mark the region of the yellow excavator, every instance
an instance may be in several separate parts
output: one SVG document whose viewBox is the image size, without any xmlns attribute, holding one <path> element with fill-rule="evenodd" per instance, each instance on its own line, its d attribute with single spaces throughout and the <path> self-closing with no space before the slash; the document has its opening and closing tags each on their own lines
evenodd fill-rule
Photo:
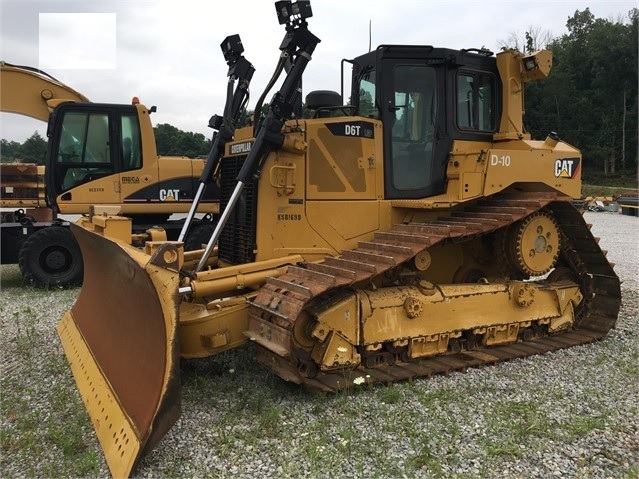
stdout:
<svg viewBox="0 0 639 479">
<path fill-rule="evenodd" d="M 1 62 L 0 111 L 20 114 L 47 122 L 48 149 L 44 164 L 24 163 L 3 163 L 0 167 L 0 205 L 3 209 L 0 225 L 2 264 L 19 264 L 24 280 L 40 285 L 69 285 L 81 283 L 83 273 L 82 255 L 63 215 L 86 215 L 94 205 L 117 205 L 121 214 L 132 217 L 135 232 L 143 232 L 153 226 L 163 228 L 168 238 L 177 239 L 185 221 L 170 220 L 171 213 L 189 213 L 205 163 L 203 159 L 158 156 L 150 116 L 156 107 L 148 109 L 137 101 L 129 105 L 92 103 L 83 95 L 44 72 L 34 68 Z M 212 186 L 200 199 L 197 219 L 190 222 L 193 226 L 189 238 L 196 247 L 213 231 L 211 218 L 219 212 L 218 191 Z"/>
<path fill-rule="evenodd" d="M 252 127 L 237 130 L 215 163 L 221 189 L 221 216 L 208 242 L 199 250 L 185 253 L 181 242 L 147 241 L 143 250 L 131 246 L 130 219 L 98 211 L 72 226 L 86 262 L 85 281 L 77 301 L 56 328 L 113 477 L 128 477 L 142 456 L 155 447 L 180 414 L 179 359 L 211 356 L 252 341 L 260 364 L 282 378 L 322 392 L 450 372 L 591 342 L 604 336 L 615 325 L 620 305 L 620 282 L 572 200 L 580 195 L 580 152 L 551 132 L 542 140 L 533 140 L 523 127 L 523 87 L 526 82 L 546 78 L 551 68 L 552 53 L 505 51 L 495 55 L 483 49 L 459 50 L 413 45 L 385 45 L 341 64 L 351 66 L 351 104 L 343 105 L 344 93 L 315 90 L 305 98 L 313 118 L 299 117 L 301 79 L 319 40 L 308 28 L 309 1 L 276 1 L 278 21 L 287 27 L 277 68 L 255 110 L 277 77 L 286 71 L 280 88 Z"/>
</svg>

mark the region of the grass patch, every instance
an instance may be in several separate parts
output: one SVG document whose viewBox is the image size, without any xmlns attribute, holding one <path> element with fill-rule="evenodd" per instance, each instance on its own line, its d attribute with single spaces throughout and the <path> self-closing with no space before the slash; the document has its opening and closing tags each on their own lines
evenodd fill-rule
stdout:
<svg viewBox="0 0 639 479">
<path fill-rule="evenodd" d="M 395 404 L 399 403 L 402 399 L 403 395 L 401 391 L 399 386 L 391 384 L 380 389 L 378 395 L 381 401 L 385 404 Z"/>
<path fill-rule="evenodd" d="M 625 477 L 625 479 L 639 479 L 639 466 L 631 466 L 630 469 Z"/>
<path fill-rule="evenodd" d="M 621 191 L 632 189 L 636 191 L 638 186 L 637 175 L 637 170 L 624 172 L 620 171 L 607 175 L 602 171 L 591 168 L 584 168 L 582 175 L 582 185 L 601 191 L 611 191 L 618 189 Z"/>
<path fill-rule="evenodd" d="M 64 310 L 70 307 L 79 290 L 38 289 L 24 285 L 16 265 L 2 265 L 2 298 L 0 310 L 3 316 L 1 348 L 8 361 L 4 362 L 0 382 L 0 408 L 2 415 L 2 427 L 0 431 L 0 470 L 11 476 L 20 467 L 20 477 L 75 477 L 96 476 L 104 463 L 83 404 L 76 389 L 67 363 L 61 348 L 56 347 L 57 339 L 54 326 Z"/>
<path fill-rule="evenodd" d="M 487 439 L 485 448 L 487 456 L 504 456 L 520 458 L 524 456 L 529 448 L 544 439 L 550 439 L 555 437 L 555 424 L 547 419 L 542 406 L 530 401 L 503 401 L 495 404 L 486 414 L 486 428 L 489 432 L 486 436 L 494 439 Z"/>
<path fill-rule="evenodd" d="M 561 424 L 562 429 L 572 438 L 576 438 L 584 436 L 594 431 L 605 428 L 606 424 L 605 419 L 601 416 L 583 416 L 580 415 L 576 416 L 572 416 L 565 422 Z"/>
<path fill-rule="evenodd" d="M 0 270 L 0 280 L 2 288 L 22 287 L 24 283 L 18 264 L 3 264 Z"/>
<path fill-rule="evenodd" d="M 435 407 L 442 402 L 444 404 L 450 401 L 457 399 L 459 395 L 459 391 L 457 390 L 445 388 L 438 388 L 440 389 L 426 390 L 421 394 L 420 394 L 418 399 L 423 406 L 429 408 Z"/>
<path fill-rule="evenodd" d="M 586 184 L 582 184 L 582 197 L 615 197 L 627 195 L 636 194 L 637 190 L 636 180 L 634 186 L 623 187 L 617 186 L 605 186 Z"/>
<path fill-rule="evenodd" d="M 281 430 L 283 409 L 280 405 L 270 405 L 267 407 L 262 409 L 258 419 L 259 429 L 259 433 L 266 437 L 277 437 Z"/>
<path fill-rule="evenodd" d="M 29 399 L 14 396 L 3 392 L 1 395 L 1 400 L 3 417 L 8 420 L 8 427 L 3 427 L 0 433 L 0 444 L 4 453 L 23 453 L 26 451 L 37 454 L 41 451 L 38 443 L 37 432 L 41 422 L 40 414 L 30 408 Z M 3 383 L 3 391 L 6 390 Z M 2 454 L 3 457 L 7 454 Z"/>
<path fill-rule="evenodd" d="M 443 470 L 442 465 L 436 453 L 427 442 L 427 438 L 422 438 L 421 444 L 417 446 L 417 453 L 411 456 L 407 459 L 407 466 L 411 469 L 416 470 L 425 469 L 430 472 L 433 477 L 443 477 Z"/>
<path fill-rule="evenodd" d="M 16 325 L 15 343 L 19 352 L 25 359 L 30 357 L 35 352 L 35 348 L 41 341 L 41 333 L 38 332 L 37 325 L 38 318 L 36 313 L 30 306 L 26 306 L 20 311 L 14 312 L 12 320 Z"/>
<path fill-rule="evenodd" d="M 1 462 L 3 463 L 7 454 L 24 460 L 24 471 L 27 476 L 38 477 L 58 477 L 65 475 L 77 477 L 96 474 L 100 466 L 100 455 L 96 449 L 85 441 L 85 437 L 92 429 L 82 403 L 70 382 L 58 381 L 51 388 L 32 382 L 27 373 L 19 378 L 13 377 L 9 380 L 3 380 L 1 397 L 2 411 L 6 426 L 0 431 L 0 442 L 3 453 Z M 42 398 L 35 403 L 40 407 L 34 407 L 34 398 Z"/>
<path fill-rule="evenodd" d="M 621 357 L 619 358 L 614 358 L 614 362 L 616 369 L 623 374 L 629 376 L 633 380 L 639 377 L 639 351 L 635 350 L 631 353 L 630 358 Z"/>
</svg>

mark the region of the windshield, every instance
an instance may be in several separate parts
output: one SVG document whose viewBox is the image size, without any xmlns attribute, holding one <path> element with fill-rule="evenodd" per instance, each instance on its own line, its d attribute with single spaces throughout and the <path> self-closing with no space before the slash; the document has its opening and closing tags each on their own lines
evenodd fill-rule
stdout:
<svg viewBox="0 0 639 479">
<path fill-rule="evenodd" d="M 57 187 L 65 191 L 83 183 L 112 172 L 109 136 L 109 121 L 108 114 L 94 113 L 67 112 L 64 116 L 56 160 L 59 173 L 58 177 L 61 182 Z"/>
</svg>

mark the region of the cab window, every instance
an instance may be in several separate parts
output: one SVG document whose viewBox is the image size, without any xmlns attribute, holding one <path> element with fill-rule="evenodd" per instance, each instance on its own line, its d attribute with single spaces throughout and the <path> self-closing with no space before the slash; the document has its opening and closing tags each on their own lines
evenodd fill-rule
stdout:
<svg viewBox="0 0 639 479">
<path fill-rule="evenodd" d="M 379 118 L 379 112 L 375 105 L 375 96 L 376 92 L 375 77 L 375 71 L 371 69 L 362 74 L 359 80 L 358 111 L 358 115 L 373 118 Z"/>
<path fill-rule="evenodd" d="M 91 113 L 69 112 L 64 115 L 56 159 L 62 189 L 67 190 L 81 184 L 106 175 L 112 173 L 111 155 L 109 137 L 109 121 L 108 114 L 100 113 Z"/>
<path fill-rule="evenodd" d="M 122 136 L 121 141 L 122 149 L 121 153 L 122 157 L 122 171 L 129 171 L 141 168 L 142 160 L 141 158 L 140 135 L 139 127 L 136 115 L 132 114 L 133 115 L 123 115 L 121 118 L 121 132 Z"/>
<path fill-rule="evenodd" d="M 494 76 L 488 73 L 480 72 L 466 72 L 457 74 L 457 109 L 456 113 L 457 125 L 460 130 L 469 130 L 481 132 L 494 132 L 496 127 L 495 104 L 496 80 Z"/>
<path fill-rule="evenodd" d="M 420 65 L 399 65 L 394 68 L 393 79 L 392 105 L 390 107 L 394 113 L 391 123 L 392 177 L 393 187 L 398 190 L 414 190 L 424 188 L 431 184 L 432 178 L 433 151 L 437 110 L 436 74 L 433 67 Z"/>
</svg>

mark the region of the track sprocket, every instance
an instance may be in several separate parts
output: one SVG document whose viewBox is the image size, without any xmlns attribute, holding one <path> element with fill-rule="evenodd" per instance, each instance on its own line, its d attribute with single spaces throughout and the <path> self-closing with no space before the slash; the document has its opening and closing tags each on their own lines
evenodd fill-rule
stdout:
<svg viewBox="0 0 639 479">
<path fill-rule="evenodd" d="M 546 210 L 542 210 L 510 226 L 505 234 L 504 249 L 507 262 L 511 268 L 525 276 L 540 276 L 550 271 L 555 265 L 560 252 L 561 240 L 558 224 L 550 212 Z"/>
</svg>

